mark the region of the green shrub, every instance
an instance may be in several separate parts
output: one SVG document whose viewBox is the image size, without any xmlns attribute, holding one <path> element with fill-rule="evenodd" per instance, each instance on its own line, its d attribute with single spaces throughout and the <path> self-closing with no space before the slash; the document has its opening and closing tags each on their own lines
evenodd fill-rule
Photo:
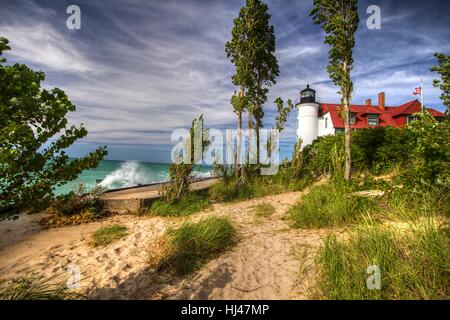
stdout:
<svg viewBox="0 0 450 320">
<path fill-rule="evenodd" d="M 440 122 L 436 121 L 427 110 L 414 115 L 419 119 L 414 121 L 404 128 L 382 127 L 352 130 L 352 169 L 355 173 L 368 171 L 374 174 L 379 174 L 400 168 L 399 180 L 413 189 L 422 189 L 437 185 L 449 191 L 450 174 L 450 121 L 446 119 Z M 297 190 L 314 181 L 320 176 L 331 174 L 340 175 L 344 164 L 343 152 L 344 148 L 344 138 L 342 132 L 337 134 L 318 137 L 313 143 L 300 150 L 300 142 L 296 143 L 291 161 L 284 162 L 280 169 L 279 174 L 272 179 L 291 189 Z"/>
<path fill-rule="evenodd" d="M 410 159 L 408 165 L 402 173 L 400 178 L 409 188 L 416 189 L 423 189 L 432 186 L 438 186 L 448 192 L 450 183 L 450 121 L 448 118 L 441 122 L 436 121 L 428 111 L 425 110 L 421 112 L 413 115 L 419 118 L 408 125 L 407 130 L 416 139 L 409 144 L 410 150 L 408 155 Z"/>
<path fill-rule="evenodd" d="M 188 193 L 179 200 L 168 202 L 162 199 L 157 200 L 153 202 L 150 208 L 149 213 L 150 215 L 163 216 L 186 216 L 205 209 L 210 206 L 210 202 L 204 193 Z"/>
<path fill-rule="evenodd" d="M 85 185 L 81 183 L 75 190 L 65 195 L 62 195 L 56 198 L 52 205 L 52 209 L 54 209 L 58 215 L 69 216 L 79 214 L 85 211 L 89 211 L 94 215 L 102 215 L 104 206 L 100 199 L 103 194 L 105 190 L 101 187 L 97 187 L 93 188 L 90 192 L 87 192 Z"/>
<path fill-rule="evenodd" d="M 177 229 L 169 230 L 166 234 L 166 239 L 162 243 L 162 248 L 157 248 L 155 254 L 154 250 L 149 252 L 149 261 L 152 267 L 159 271 L 165 270 L 174 272 L 181 275 L 189 273 L 198 269 L 206 262 L 222 252 L 232 243 L 235 232 L 233 227 L 228 219 L 224 218 L 211 217 L 195 223 L 191 222 L 185 223 Z"/>
<path fill-rule="evenodd" d="M 357 165 L 356 169 L 362 169 L 369 170 L 375 173 L 379 173 L 391 170 L 393 167 L 404 164 L 411 160 L 410 155 L 410 144 L 414 138 L 409 132 L 403 128 L 383 127 L 355 130 L 352 133 L 352 152 L 358 151 L 358 158 L 352 159 Z"/>
<path fill-rule="evenodd" d="M 55 300 L 78 299 L 82 297 L 68 290 L 66 283 L 52 283 L 50 280 L 40 276 L 34 275 L 25 275 L 4 283 L 0 287 L 0 300 Z"/>
<path fill-rule="evenodd" d="M 301 168 L 302 163 L 294 162 L 285 160 L 280 166 L 278 173 L 274 175 L 270 176 L 272 184 L 278 185 L 283 187 L 287 191 L 299 191 L 310 185 L 315 181 L 313 177 L 309 174 L 304 173 Z"/>
<path fill-rule="evenodd" d="M 118 224 L 107 226 L 103 226 L 93 233 L 91 241 L 91 245 L 95 247 L 106 246 L 128 235 L 128 230 L 125 226 Z"/>
<path fill-rule="evenodd" d="M 293 227 L 296 228 L 324 227 L 339 226 L 360 221 L 376 210 L 377 206 L 376 201 L 370 198 L 351 195 L 352 190 L 343 180 L 333 180 L 328 183 L 312 187 L 308 194 L 304 195 L 299 202 L 288 211 L 288 216 L 293 222 Z"/>
<path fill-rule="evenodd" d="M 104 209 L 104 204 L 101 200 L 101 197 L 104 192 L 104 189 L 97 187 L 87 193 L 84 184 L 80 184 L 76 189 L 68 194 L 57 197 L 53 202 L 51 207 L 44 212 L 48 213 L 40 220 L 40 223 L 48 227 L 59 227 L 67 225 L 79 224 L 88 222 L 103 218 L 109 215 L 110 213 Z"/>
<path fill-rule="evenodd" d="M 317 260 L 320 270 L 317 277 L 317 293 L 320 298 L 335 299 L 448 299 L 450 295 L 450 232 L 448 228 L 437 227 L 431 219 L 425 222 L 407 229 L 396 229 L 377 224 L 360 226 L 350 233 L 349 238 L 345 240 L 338 240 L 333 236 L 328 237 L 325 241 L 317 256 Z M 372 265 L 379 266 L 381 273 L 381 290 L 374 289 L 368 290 L 366 282 L 368 277 L 367 268 Z"/>
</svg>

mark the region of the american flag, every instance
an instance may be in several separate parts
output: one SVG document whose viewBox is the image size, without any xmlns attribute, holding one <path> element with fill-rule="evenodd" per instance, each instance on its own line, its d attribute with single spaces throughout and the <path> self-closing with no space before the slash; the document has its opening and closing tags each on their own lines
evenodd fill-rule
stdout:
<svg viewBox="0 0 450 320">
<path fill-rule="evenodd" d="M 421 87 L 416 87 L 414 90 L 413 95 L 420 95 L 422 90 L 421 91 Z"/>
</svg>

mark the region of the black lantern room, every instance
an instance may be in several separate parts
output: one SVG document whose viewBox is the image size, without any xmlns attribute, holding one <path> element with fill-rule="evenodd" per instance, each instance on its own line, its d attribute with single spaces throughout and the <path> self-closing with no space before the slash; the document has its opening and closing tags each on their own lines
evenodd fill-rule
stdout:
<svg viewBox="0 0 450 320">
<path fill-rule="evenodd" d="M 300 93 L 300 103 L 311 103 L 309 102 L 315 103 L 315 90 L 311 89 L 308 84 L 307 87 L 303 90 Z"/>
</svg>

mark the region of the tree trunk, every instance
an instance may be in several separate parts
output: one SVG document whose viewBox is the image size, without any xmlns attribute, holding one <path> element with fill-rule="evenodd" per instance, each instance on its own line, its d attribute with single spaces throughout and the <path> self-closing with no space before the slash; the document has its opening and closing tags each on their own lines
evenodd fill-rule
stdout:
<svg viewBox="0 0 450 320">
<path fill-rule="evenodd" d="M 252 118 L 251 120 L 252 115 L 250 111 L 248 111 L 248 118 L 247 122 L 248 132 L 248 145 L 246 151 L 246 161 L 247 167 L 250 163 L 250 154 L 252 138 L 252 134 L 251 130 L 253 127 L 252 122 Z"/>
<path fill-rule="evenodd" d="M 349 123 L 349 110 L 348 99 L 344 98 L 345 115 L 346 119 L 345 128 L 345 161 L 344 176 L 345 180 L 350 181 L 351 175 L 351 129 Z"/>
<path fill-rule="evenodd" d="M 235 173 L 237 178 L 239 178 L 240 171 L 239 168 L 239 164 L 241 145 L 241 139 L 242 119 L 242 112 L 239 112 L 238 115 L 238 122 L 237 141 L 236 149 L 235 162 Z"/>
<path fill-rule="evenodd" d="M 244 175 L 243 166 L 241 166 L 240 162 L 240 158 L 242 139 L 242 131 L 241 133 L 242 127 L 242 112 L 243 110 L 241 109 L 238 114 L 238 128 L 237 143 L 236 164 L 235 163 L 236 177 L 238 180 L 238 184 L 243 184 L 244 180 Z M 241 87 L 240 93 L 239 94 L 241 98 L 244 96 L 244 91 Z"/>
<path fill-rule="evenodd" d="M 346 181 L 350 181 L 351 177 L 351 130 L 349 121 L 350 117 L 350 113 L 349 96 L 350 96 L 348 83 L 342 91 L 343 96 L 344 112 L 344 118 L 345 116 L 344 122 L 345 130 L 344 134 L 345 142 L 345 157 L 344 178 Z M 344 67 L 344 72 L 348 74 L 347 63 L 345 60 L 343 67 Z"/>
<path fill-rule="evenodd" d="M 263 112 L 259 112 L 262 108 L 262 106 L 257 103 L 257 106 L 255 106 L 257 113 L 258 116 L 257 116 L 255 120 L 256 124 L 256 140 L 257 158 L 257 162 L 258 166 L 260 162 L 260 140 L 259 142 L 260 134 L 260 122 L 263 120 L 259 117 L 262 113 Z M 261 79 L 258 79 L 258 88 L 262 89 L 262 83 Z M 261 72 L 258 73 L 261 74 Z"/>
<path fill-rule="evenodd" d="M 260 162 L 260 127 L 258 121 L 256 124 L 256 140 L 257 164 L 261 163 Z"/>
</svg>

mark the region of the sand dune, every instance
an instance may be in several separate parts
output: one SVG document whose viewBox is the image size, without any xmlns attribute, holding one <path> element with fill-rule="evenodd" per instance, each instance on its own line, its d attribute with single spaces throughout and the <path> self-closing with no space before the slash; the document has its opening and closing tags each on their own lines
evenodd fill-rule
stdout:
<svg viewBox="0 0 450 320">
<path fill-rule="evenodd" d="M 20 274 L 36 273 L 62 282 L 67 276 L 67 268 L 79 268 L 81 279 L 79 291 L 93 299 L 299 299 L 308 298 L 309 277 L 307 272 L 305 278 L 300 278 L 299 273 L 302 263 L 306 261 L 306 267 L 313 271 L 313 256 L 324 233 L 318 230 L 294 230 L 289 228 L 287 222 L 283 218 L 286 212 L 301 196 L 300 192 L 288 193 L 231 204 L 216 204 L 210 209 L 186 218 L 139 217 L 126 215 L 112 217 L 100 222 L 48 230 L 39 230 L 35 221 L 28 221 L 27 226 L 35 232 L 26 236 L 16 236 L 15 243 L 10 243 L 0 251 L 0 279 L 9 279 Z M 146 267 L 146 252 L 170 226 L 176 226 L 187 220 L 200 220 L 210 215 L 229 216 L 238 231 L 238 240 L 235 246 L 207 264 L 198 272 L 184 278 L 163 274 L 150 274 Z M 129 235 L 122 239 L 103 248 L 92 248 L 89 244 L 90 235 L 100 226 L 120 222 L 129 228 Z M 271 217 L 256 218 L 251 207 L 261 203 L 271 203 L 277 210 Z"/>
</svg>

